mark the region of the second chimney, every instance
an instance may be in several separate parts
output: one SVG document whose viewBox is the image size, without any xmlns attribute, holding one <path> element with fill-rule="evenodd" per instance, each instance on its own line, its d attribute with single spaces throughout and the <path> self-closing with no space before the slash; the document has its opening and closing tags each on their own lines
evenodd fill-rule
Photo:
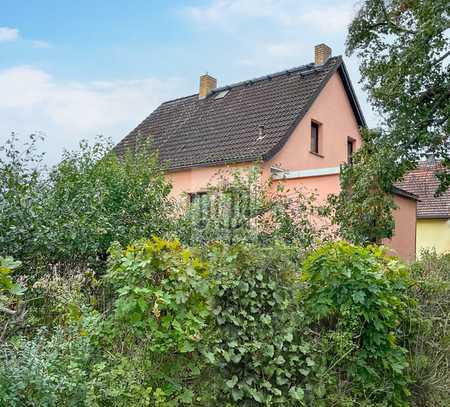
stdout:
<svg viewBox="0 0 450 407">
<path fill-rule="evenodd" d="M 207 97 L 209 93 L 217 87 L 217 80 L 211 76 L 207 74 L 203 74 L 205 75 L 200 76 L 199 98 L 199 99 L 203 99 Z"/>
<path fill-rule="evenodd" d="M 321 65 L 323 64 L 331 57 L 332 49 L 325 44 L 321 43 L 323 44 L 316 45 L 315 48 L 315 65 Z"/>
</svg>

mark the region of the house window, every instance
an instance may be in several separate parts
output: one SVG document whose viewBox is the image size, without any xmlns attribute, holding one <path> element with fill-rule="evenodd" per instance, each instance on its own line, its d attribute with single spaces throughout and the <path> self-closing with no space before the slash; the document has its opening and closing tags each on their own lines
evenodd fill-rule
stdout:
<svg viewBox="0 0 450 407">
<path fill-rule="evenodd" d="M 315 154 L 319 154 L 319 146 L 320 128 L 320 124 L 319 124 L 315 122 L 311 122 L 311 141 L 310 152 Z"/>
<path fill-rule="evenodd" d="M 350 138 L 348 138 L 347 141 L 347 160 L 350 165 L 352 162 L 352 158 L 354 151 L 354 140 Z"/>
<path fill-rule="evenodd" d="M 189 193 L 189 199 L 190 203 L 193 203 L 198 201 L 200 202 L 204 199 L 201 199 L 207 195 L 207 192 L 197 192 L 195 193 Z"/>
</svg>

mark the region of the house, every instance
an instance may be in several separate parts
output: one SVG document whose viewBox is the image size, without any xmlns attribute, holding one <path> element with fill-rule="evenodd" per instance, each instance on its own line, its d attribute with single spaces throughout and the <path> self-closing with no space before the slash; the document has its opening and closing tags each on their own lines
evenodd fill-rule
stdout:
<svg viewBox="0 0 450 407">
<path fill-rule="evenodd" d="M 244 168 L 260 161 L 263 177 L 270 177 L 293 188 L 300 186 L 317 192 L 320 199 L 325 199 L 329 193 L 338 193 L 340 189 L 339 174 L 341 164 L 348 161 L 353 151 L 357 150 L 361 144 L 360 128 L 366 124 L 342 57 L 331 57 L 331 48 L 321 43 L 314 49 L 314 62 L 295 68 L 218 88 L 216 79 L 208 75 L 200 76 L 199 93 L 163 103 L 117 145 L 116 150 L 118 154 L 134 148 L 147 138 L 152 137 L 152 148 L 158 150 L 161 162 L 168 166 L 168 174 L 173 184 L 173 194 L 180 197 L 183 193 L 196 194 L 204 191 L 209 183 L 213 183 L 218 171 L 225 168 Z M 394 195 L 399 208 L 395 214 L 397 226 L 391 245 L 403 258 L 412 259 L 415 254 L 415 222 L 416 202 L 413 195 L 401 192 Z"/>
<path fill-rule="evenodd" d="M 441 164 L 433 159 L 429 159 L 425 162 L 420 163 L 417 168 L 407 173 L 402 181 L 398 184 L 401 188 L 413 193 L 419 197 L 419 201 L 417 205 L 417 224 L 416 228 L 417 244 L 417 256 L 423 249 L 433 249 L 439 253 L 450 252 L 450 189 L 440 196 L 434 196 L 439 185 L 439 181 L 436 177 L 436 173 L 443 168 Z"/>
</svg>

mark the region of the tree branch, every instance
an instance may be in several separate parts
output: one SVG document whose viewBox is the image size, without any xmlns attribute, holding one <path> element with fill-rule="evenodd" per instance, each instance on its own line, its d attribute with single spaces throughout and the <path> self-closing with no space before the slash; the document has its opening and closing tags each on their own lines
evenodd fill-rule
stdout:
<svg viewBox="0 0 450 407">
<path fill-rule="evenodd" d="M 417 32 L 418 31 L 408 29 L 394 23 L 391 19 L 388 12 L 385 7 L 384 1 L 380 1 L 381 5 L 382 12 L 386 21 L 386 24 L 391 27 L 394 31 L 407 33 L 410 34 L 416 34 Z"/>
</svg>

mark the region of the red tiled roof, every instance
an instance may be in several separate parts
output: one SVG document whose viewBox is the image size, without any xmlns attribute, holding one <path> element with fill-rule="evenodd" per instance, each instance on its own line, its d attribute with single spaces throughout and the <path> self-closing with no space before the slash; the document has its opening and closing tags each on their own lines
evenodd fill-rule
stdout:
<svg viewBox="0 0 450 407">
<path fill-rule="evenodd" d="M 423 162 L 416 169 L 407 173 L 402 181 L 396 185 L 399 187 L 418 196 L 420 201 L 417 204 L 417 218 L 450 218 L 450 190 L 447 190 L 442 196 L 436 197 L 435 193 L 439 185 L 439 181 L 435 175 L 443 166 L 437 162 Z"/>
</svg>

